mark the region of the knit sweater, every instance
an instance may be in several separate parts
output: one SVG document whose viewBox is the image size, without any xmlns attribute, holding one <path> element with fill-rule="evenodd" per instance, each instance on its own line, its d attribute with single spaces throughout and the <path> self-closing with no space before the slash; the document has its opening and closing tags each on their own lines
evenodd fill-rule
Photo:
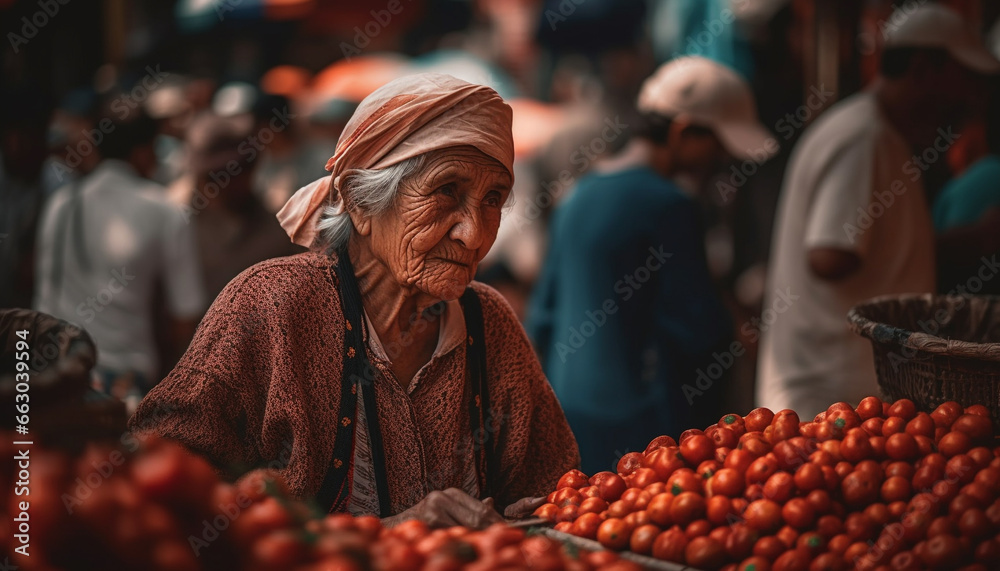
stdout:
<svg viewBox="0 0 1000 571">
<path fill-rule="evenodd" d="M 148 394 L 129 423 L 134 432 L 172 438 L 203 455 L 231 477 L 255 467 L 277 468 L 296 497 L 314 498 L 330 464 L 338 424 L 346 324 L 338 295 L 335 256 L 309 252 L 262 262 L 239 274 L 220 294 L 203 319 L 188 350 L 171 373 Z M 482 283 L 472 282 L 482 304 L 486 333 L 488 384 L 492 409 L 488 426 L 494 427 L 499 465 L 497 504 L 503 507 L 523 497 L 542 495 L 553 488 L 562 474 L 580 463 L 577 446 L 563 413 L 515 314 L 498 292 Z M 411 508 L 433 489 L 460 488 L 473 464 L 479 440 L 473 437 L 468 413 L 470 392 L 466 369 L 466 344 L 430 359 L 410 392 L 393 378 L 389 364 L 369 348 L 368 356 L 377 371 L 374 386 L 385 451 L 392 514 Z"/>
</svg>

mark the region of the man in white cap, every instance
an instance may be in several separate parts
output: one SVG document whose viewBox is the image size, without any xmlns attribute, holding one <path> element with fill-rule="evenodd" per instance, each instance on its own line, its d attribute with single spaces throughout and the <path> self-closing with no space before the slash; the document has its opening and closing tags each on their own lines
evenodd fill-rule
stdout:
<svg viewBox="0 0 1000 571">
<path fill-rule="evenodd" d="M 869 88 L 835 105 L 804 133 L 790 160 L 779 205 L 769 273 L 770 298 L 765 300 L 756 395 L 758 404 L 775 410 L 790 408 L 807 420 L 838 400 L 853 403 L 878 392 L 870 342 L 850 332 L 845 316 L 852 306 L 874 296 L 935 291 L 934 236 L 921 178 L 931 162 L 942 159 L 961 123 L 963 108 L 975 91 L 977 76 L 1000 71 L 1000 63 L 983 48 L 956 12 L 931 3 L 894 15 L 887 25 L 880 77 Z"/>
<path fill-rule="evenodd" d="M 629 127 L 632 137 L 619 154 L 595 166 L 593 171 L 579 180 L 572 194 L 553 214 L 549 252 L 531 303 L 528 329 L 580 447 L 584 471 L 610 470 L 624 451 L 642 450 L 652 438 L 710 422 L 724 390 L 717 382 L 735 357 L 730 352 L 732 321 L 716 292 L 707 267 L 698 209 L 692 195 L 731 158 L 762 161 L 778 150 L 778 143 L 757 120 L 755 102 L 746 81 L 725 66 L 701 57 L 682 57 L 663 66 L 645 82 L 637 103 L 644 125 Z"/>
</svg>

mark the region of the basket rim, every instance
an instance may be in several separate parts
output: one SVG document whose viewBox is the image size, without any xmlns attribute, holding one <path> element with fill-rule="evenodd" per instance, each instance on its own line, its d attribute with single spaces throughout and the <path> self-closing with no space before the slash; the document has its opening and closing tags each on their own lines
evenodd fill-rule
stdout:
<svg viewBox="0 0 1000 571">
<path fill-rule="evenodd" d="M 876 322 L 862 315 L 861 311 L 890 302 L 899 303 L 918 301 L 929 303 L 940 300 L 957 301 L 961 300 L 966 303 L 973 298 L 999 300 L 996 296 L 974 296 L 926 294 L 902 294 L 878 296 L 857 304 L 849 310 L 847 317 L 850 327 L 854 332 L 874 342 L 886 344 L 895 344 L 931 354 L 953 357 L 962 357 L 996 362 L 1000 362 L 1000 343 L 977 343 L 966 341 L 945 339 L 935 335 L 906 329 Z"/>
</svg>

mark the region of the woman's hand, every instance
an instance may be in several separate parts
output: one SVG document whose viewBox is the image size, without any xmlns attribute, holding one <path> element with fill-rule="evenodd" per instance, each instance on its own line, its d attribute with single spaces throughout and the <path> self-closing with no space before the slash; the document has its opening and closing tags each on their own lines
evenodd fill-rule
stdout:
<svg viewBox="0 0 1000 571">
<path fill-rule="evenodd" d="M 546 502 L 546 497 L 542 497 L 532 498 L 531 497 L 523 498 L 505 508 L 504 516 L 508 519 L 521 519 L 530 516 L 535 510 Z"/>
<path fill-rule="evenodd" d="M 432 491 L 417 504 L 401 513 L 382 520 L 385 526 L 390 527 L 411 519 L 419 519 L 432 528 L 463 526 L 475 529 L 481 529 L 498 522 L 502 522 L 503 518 L 495 511 L 493 498 L 479 500 L 456 488 L 452 488 L 442 491 Z"/>
</svg>

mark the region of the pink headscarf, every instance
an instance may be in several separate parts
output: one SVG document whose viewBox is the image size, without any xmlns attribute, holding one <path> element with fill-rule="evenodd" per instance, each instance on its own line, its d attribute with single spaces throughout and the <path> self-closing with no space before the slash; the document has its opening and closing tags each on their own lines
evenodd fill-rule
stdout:
<svg viewBox="0 0 1000 571">
<path fill-rule="evenodd" d="M 344 209 L 341 185 L 352 169 L 382 169 L 428 152 L 455 146 L 473 146 L 501 163 L 513 175 L 512 110 L 492 88 L 473 84 L 442 74 L 427 73 L 397 79 L 376 90 L 361 102 L 342 133 L 334 156 L 329 159 L 325 168 L 333 174 L 318 180 L 298 190 L 276 216 L 294 243 L 308 247 L 312 246 L 324 205 L 332 205 Z"/>
</svg>

